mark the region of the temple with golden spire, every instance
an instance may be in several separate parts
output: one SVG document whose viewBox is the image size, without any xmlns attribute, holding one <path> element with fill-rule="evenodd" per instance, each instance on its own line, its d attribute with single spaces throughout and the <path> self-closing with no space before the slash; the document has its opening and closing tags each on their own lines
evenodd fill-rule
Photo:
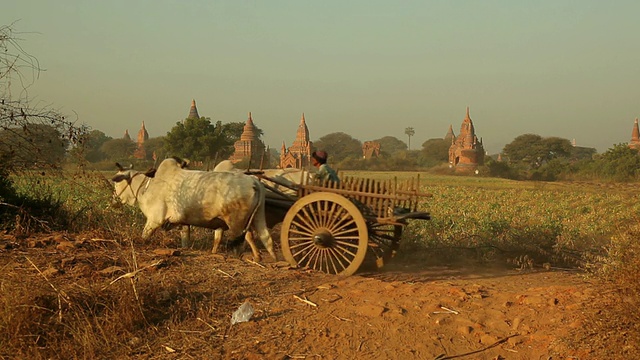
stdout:
<svg viewBox="0 0 640 360">
<path fill-rule="evenodd" d="M 469 114 L 469 108 L 467 106 L 466 115 L 462 122 L 459 135 L 455 137 L 449 149 L 449 162 L 452 167 L 455 167 L 456 172 L 466 172 L 476 170 L 478 166 L 484 164 L 484 150 L 482 140 L 476 136 L 474 126 Z M 453 135 L 452 129 L 451 134 Z"/>
<path fill-rule="evenodd" d="M 631 149 L 640 150 L 640 132 L 638 122 L 638 118 L 636 118 L 633 125 L 632 134 L 631 140 L 628 145 Z"/>
<path fill-rule="evenodd" d="M 303 113 L 297 130 L 296 137 L 291 147 L 287 149 L 283 140 L 280 157 L 279 167 L 284 169 L 287 168 L 294 168 L 303 169 L 309 166 L 311 157 L 312 147 L 312 143 L 309 139 L 309 131 L 306 122 L 304 113 Z"/>
<path fill-rule="evenodd" d="M 246 159 L 250 159 L 250 166 L 259 167 L 266 155 L 266 151 L 264 143 L 259 138 L 252 117 L 251 112 L 249 112 L 247 120 L 243 128 L 243 131 L 239 140 L 234 143 L 234 152 L 229 159 L 233 163 L 237 163 Z"/>
</svg>

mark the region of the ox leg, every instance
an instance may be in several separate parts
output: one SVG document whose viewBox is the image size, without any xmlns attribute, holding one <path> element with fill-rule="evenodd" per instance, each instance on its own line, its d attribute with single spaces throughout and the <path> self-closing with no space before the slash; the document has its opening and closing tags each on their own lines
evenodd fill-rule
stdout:
<svg viewBox="0 0 640 360">
<path fill-rule="evenodd" d="M 257 247 L 254 240 L 252 231 L 247 231 L 245 235 L 245 239 L 250 246 L 253 254 L 254 260 L 254 261 L 259 262 L 261 261 L 261 256 Z"/>
<path fill-rule="evenodd" d="M 143 239 L 148 239 L 153 233 L 157 228 L 161 226 L 161 224 L 157 224 L 149 221 L 147 220 L 143 229 L 142 236 Z"/>
<path fill-rule="evenodd" d="M 180 237 L 181 235 L 181 247 L 183 248 L 187 248 L 191 245 L 190 242 L 191 237 L 190 236 L 190 226 L 188 225 L 183 225 L 181 228 Z"/>
<path fill-rule="evenodd" d="M 216 229 L 214 230 L 213 245 L 212 252 L 213 254 L 217 253 L 218 250 L 222 239 L 223 234 L 223 230 L 221 229 Z"/>
<path fill-rule="evenodd" d="M 274 251 L 273 240 L 269 232 L 266 222 L 265 218 L 265 214 L 264 203 L 263 203 L 257 213 L 255 217 L 252 225 L 253 229 L 257 232 L 258 236 L 265 247 L 275 262 L 278 260 Z"/>
</svg>

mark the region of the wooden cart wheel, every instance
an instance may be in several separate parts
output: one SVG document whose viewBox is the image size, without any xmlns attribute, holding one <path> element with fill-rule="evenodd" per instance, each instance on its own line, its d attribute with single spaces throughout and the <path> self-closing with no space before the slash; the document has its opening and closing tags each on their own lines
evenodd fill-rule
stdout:
<svg viewBox="0 0 640 360">
<path fill-rule="evenodd" d="M 368 234 L 366 221 L 356 206 L 348 199 L 338 194 L 326 192 L 316 192 L 302 197 L 293 204 L 283 220 L 281 232 L 281 246 L 284 257 L 291 265 L 305 267 L 331 274 L 352 275 L 359 267 L 363 261 L 367 252 L 368 242 Z"/>
<path fill-rule="evenodd" d="M 399 247 L 399 243 L 402 236 L 403 226 L 400 225 L 373 223 L 369 223 L 368 231 L 370 237 L 369 250 L 366 261 L 368 267 L 374 264 L 378 269 L 389 263 L 390 261 L 395 255 Z"/>
</svg>

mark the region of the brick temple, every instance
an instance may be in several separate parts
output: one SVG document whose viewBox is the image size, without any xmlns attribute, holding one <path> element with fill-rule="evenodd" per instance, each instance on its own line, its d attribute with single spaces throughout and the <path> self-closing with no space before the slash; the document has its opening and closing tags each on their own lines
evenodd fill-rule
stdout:
<svg viewBox="0 0 640 360">
<path fill-rule="evenodd" d="M 452 143 L 449 149 L 449 164 L 454 167 L 456 172 L 471 172 L 476 170 L 478 166 L 483 165 L 485 152 L 483 147 L 482 140 L 476 136 L 474 126 L 467 106 L 466 115 L 462 122 L 459 135 L 456 138 L 450 125 L 450 131 L 447 136 L 451 135 Z"/>
<path fill-rule="evenodd" d="M 260 140 L 253 121 L 251 112 L 249 112 L 247 120 L 243 128 L 243 131 L 239 140 L 234 143 L 234 152 L 229 159 L 233 163 L 237 163 L 245 159 L 251 159 L 251 166 L 260 166 L 261 161 L 266 161 L 266 149 L 264 143 Z"/>
<path fill-rule="evenodd" d="M 306 122 L 304 113 L 303 113 L 296 133 L 296 137 L 292 145 L 287 149 L 284 141 L 283 141 L 280 155 L 280 159 L 278 167 L 283 169 L 288 168 L 295 168 L 302 169 L 310 167 L 310 162 L 312 150 L 312 143 L 309 139 L 309 131 Z"/>
</svg>

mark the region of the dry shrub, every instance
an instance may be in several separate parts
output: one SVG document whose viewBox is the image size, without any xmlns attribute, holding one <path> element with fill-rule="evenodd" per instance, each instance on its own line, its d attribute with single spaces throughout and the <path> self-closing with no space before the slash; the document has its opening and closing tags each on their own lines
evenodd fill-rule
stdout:
<svg viewBox="0 0 640 360">
<path fill-rule="evenodd" d="M 589 312 L 585 327 L 590 335 L 585 339 L 575 339 L 579 343 L 588 344 L 596 358 L 623 358 L 627 359 L 640 358 L 640 350 L 637 346 L 640 342 L 640 314 L 637 310 L 640 306 L 640 253 L 640 224 L 636 224 L 612 237 L 608 250 L 608 256 L 602 259 L 601 263 L 594 265 L 596 272 L 604 282 L 603 289 L 592 305 L 595 308 L 593 312 Z M 620 346 L 611 346 L 611 344 L 624 344 Z"/>
<path fill-rule="evenodd" d="M 215 287 L 205 283 L 206 274 L 186 274 L 179 270 L 186 258 L 178 257 L 158 258 L 151 253 L 133 249 L 130 244 L 120 245 L 117 241 L 83 242 L 76 239 L 77 249 L 73 256 L 53 258 L 40 248 L 24 252 L 26 256 L 11 255 L 0 259 L 5 273 L 0 278 L 0 358 L 51 359 L 135 358 L 153 353 L 169 339 L 179 335 L 182 328 L 196 329 L 209 336 L 192 340 L 201 342 L 200 347 L 221 340 L 211 337 L 225 328 L 211 319 L 229 314 L 229 306 L 216 303 Z M 133 278 L 120 276 L 142 268 Z M 178 270 L 169 274 L 165 271 L 171 268 Z"/>
</svg>

